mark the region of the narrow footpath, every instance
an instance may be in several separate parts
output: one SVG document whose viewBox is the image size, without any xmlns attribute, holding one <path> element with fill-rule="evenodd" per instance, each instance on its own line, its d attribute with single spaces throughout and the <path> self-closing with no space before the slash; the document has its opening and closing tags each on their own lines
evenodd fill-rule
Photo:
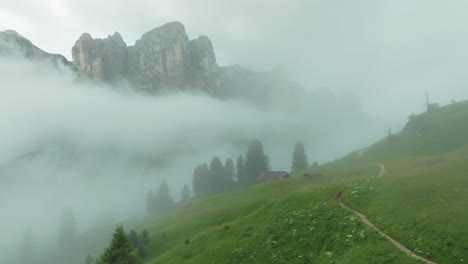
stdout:
<svg viewBox="0 0 468 264">
<path fill-rule="evenodd" d="M 425 258 L 418 255 L 413 251 L 409 249 L 382 231 L 378 228 L 371 222 L 369 220 L 367 216 L 353 209 L 346 205 L 343 201 L 342 195 L 342 191 L 340 191 L 337 197 L 338 203 L 339 201 L 340 206 L 352 212 L 359 217 L 362 222 L 376 231 L 383 237 L 390 241 L 393 245 L 403 252 L 410 256 L 423 262 L 429 264 L 437 264 L 430 260 Z M 385 166 L 381 163 L 379 163 L 380 171 L 377 177 L 382 177 L 386 172 Z"/>
</svg>

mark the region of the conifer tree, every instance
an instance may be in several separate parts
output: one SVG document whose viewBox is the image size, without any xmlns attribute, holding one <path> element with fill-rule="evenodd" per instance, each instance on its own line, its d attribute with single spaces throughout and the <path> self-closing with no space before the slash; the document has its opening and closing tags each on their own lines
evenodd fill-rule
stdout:
<svg viewBox="0 0 468 264">
<path fill-rule="evenodd" d="M 233 180 L 235 176 L 235 172 L 234 163 L 232 159 L 230 158 L 228 158 L 225 163 L 224 169 L 225 171 L 225 179 L 228 181 L 233 181 Z"/>
<path fill-rule="evenodd" d="M 139 244 L 139 238 L 137 232 L 133 228 L 130 232 L 128 237 L 131 245 L 132 245 L 133 248 L 137 248 Z"/>
<path fill-rule="evenodd" d="M 206 188 L 204 188 L 204 181 L 203 177 L 201 173 L 201 166 L 202 165 L 198 166 L 194 169 L 192 177 L 192 186 L 194 194 L 200 196 L 204 194 L 206 190 Z"/>
<path fill-rule="evenodd" d="M 105 250 L 101 256 L 98 263 L 101 264 L 134 264 L 138 263 L 137 259 L 132 253 L 132 247 L 130 243 L 122 225 L 118 225 L 115 230 L 111 241 L 109 246 Z"/>
<path fill-rule="evenodd" d="M 169 187 L 166 181 L 163 181 L 160 185 L 155 195 L 155 200 L 157 207 L 157 212 L 161 214 L 164 214 L 170 211 L 174 206 L 174 202 L 172 196 L 171 198 Z"/>
<path fill-rule="evenodd" d="M 304 144 L 300 141 L 299 141 L 295 144 L 293 152 L 292 164 L 291 168 L 293 172 L 299 171 L 307 169 L 309 165 L 308 164 L 307 157 L 305 151 Z"/>
<path fill-rule="evenodd" d="M 252 182 L 256 181 L 259 176 L 264 172 L 268 170 L 269 164 L 268 159 L 264 152 L 262 143 L 258 140 L 253 140 L 249 145 L 246 155 L 245 167 L 246 169 L 246 174 L 249 181 Z"/>
<path fill-rule="evenodd" d="M 246 174 L 245 167 L 244 159 L 242 155 L 239 155 L 237 159 L 236 166 L 236 176 L 237 180 L 241 183 L 245 183 L 247 180 Z"/>
<path fill-rule="evenodd" d="M 166 181 L 162 181 L 160 185 L 156 192 L 149 191 L 147 195 L 147 211 L 150 216 L 161 215 L 166 213 L 173 209 L 174 205 L 174 201 L 170 194 L 169 186 Z"/>
<path fill-rule="evenodd" d="M 228 158 L 225 163 L 224 170 L 223 185 L 223 191 L 227 191 L 231 190 L 234 185 L 233 186 L 235 175 L 235 169 L 233 160 L 230 158 Z"/>
<path fill-rule="evenodd" d="M 211 161 L 209 170 L 210 174 L 210 179 L 211 193 L 215 193 L 219 192 L 223 190 L 225 186 L 224 174 L 225 174 L 224 168 L 219 157 L 214 157 Z"/>
<path fill-rule="evenodd" d="M 194 194 L 198 196 L 202 196 L 210 193 L 211 192 L 210 179 L 210 173 L 207 164 L 203 164 L 199 166 L 198 166 L 194 169 L 193 176 L 193 190 Z"/>
</svg>

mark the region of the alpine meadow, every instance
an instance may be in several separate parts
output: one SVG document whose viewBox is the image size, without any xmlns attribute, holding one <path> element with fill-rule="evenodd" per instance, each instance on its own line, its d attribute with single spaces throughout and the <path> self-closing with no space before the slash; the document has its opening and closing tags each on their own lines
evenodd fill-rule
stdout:
<svg viewBox="0 0 468 264">
<path fill-rule="evenodd" d="M 280 0 L 120 1 L 63 0 L 59 1 L 3 0 L 0 6 L 0 213 L 0 263 L 11 264 L 340 264 L 452 264 L 468 262 L 468 2 L 460 0 L 371 1 Z"/>
</svg>

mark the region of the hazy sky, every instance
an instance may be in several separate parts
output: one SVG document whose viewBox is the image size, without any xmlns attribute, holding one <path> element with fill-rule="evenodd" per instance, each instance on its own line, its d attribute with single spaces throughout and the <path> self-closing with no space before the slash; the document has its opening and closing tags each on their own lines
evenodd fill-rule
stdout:
<svg viewBox="0 0 468 264">
<path fill-rule="evenodd" d="M 320 114 L 303 111 L 292 114 L 276 108 L 261 109 L 254 104 L 238 100 L 222 100 L 201 94 L 175 93 L 157 97 L 134 93 L 126 86 L 113 87 L 84 80 L 78 81 L 68 67 L 56 67 L 46 61 L 30 61 L 19 57 L 0 56 L 0 147 L 0 211 L 10 217 L 0 220 L 0 232 L 5 239 L 0 241 L 0 248 L 7 248 L 8 254 L 0 254 L 0 263 L 16 263 L 9 260 L 16 256 L 16 245 L 26 227 L 30 227 L 41 245 L 53 248 L 56 243 L 59 216 L 64 208 L 73 208 L 77 218 L 79 233 L 97 225 L 144 217 L 146 192 L 157 187 L 163 179 L 167 180 L 174 198 L 178 198 L 183 184 L 191 185 L 193 168 L 200 164 L 209 162 L 213 156 L 219 156 L 224 161 L 229 157 L 234 158 L 246 152 L 248 141 L 253 138 L 261 138 L 274 170 L 290 170 L 293 144 L 299 139 L 306 141 L 310 161 L 325 162 L 364 146 L 380 137 L 385 131 L 366 129 L 366 122 L 348 131 L 340 111 L 331 110 Z M 296 107 L 301 103 L 295 100 Z"/>
<path fill-rule="evenodd" d="M 130 46 L 144 33 L 167 22 L 178 20 L 185 24 L 190 39 L 205 34 L 212 40 L 220 65 L 238 64 L 258 70 L 268 71 L 278 66 L 286 70 L 290 77 L 309 89 L 326 88 L 336 91 L 354 91 L 361 102 L 365 113 L 383 120 L 371 123 L 378 126 L 374 132 L 359 126 L 327 131 L 327 137 L 312 135 L 310 127 L 319 128 L 324 125 L 310 113 L 295 118 L 285 117 L 283 113 L 261 112 L 240 102 L 222 102 L 201 96 L 176 95 L 165 98 L 146 98 L 139 95 L 112 93 L 93 84 L 74 82 L 70 71 L 61 72 L 27 62 L 0 59 L 0 126 L 0 162 L 6 162 L 16 156 L 60 140 L 80 146 L 79 150 L 105 156 L 109 149 L 132 155 L 144 153 L 163 154 L 182 143 L 193 148 L 206 150 L 182 161 L 179 170 L 167 170 L 155 175 L 142 175 L 142 180 L 128 187 L 126 182 L 121 182 L 121 187 L 132 188 L 141 195 L 131 199 L 143 209 L 144 194 L 150 183 L 156 186 L 161 178 L 167 178 L 177 194 L 182 183 L 189 183 L 193 167 L 215 155 L 236 157 L 240 149 L 232 149 L 224 142 L 249 137 L 262 137 L 275 169 L 287 169 L 290 161 L 290 148 L 296 139 L 309 137 L 309 158 L 325 161 L 348 152 L 385 135 L 389 127 L 402 127 L 410 113 L 423 111 L 426 90 L 433 99 L 442 103 L 468 98 L 468 1 L 464 0 L 298 0 L 294 1 L 256 0 L 223 1 L 219 0 L 115 0 L 111 1 L 83 0 L 0 0 L 0 30 L 14 29 L 45 51 L 62 54 L 71 60 L 71 47 L 84 31 L 101 38 L 118 31 Z M 108 178 L 104 177 L 101 182 L 75 182 L 76 176 L 98 173 L 115 177 L 142 173 L 126 166 L 126 157 L 115 157 L 119 166 L 96 165 L 93 161 L 84 160 L 72 169 L 65 169 L 53 152 L 18 171 L 20 175 L 52 177 L 52 184 L 36 190 L 42 196 L 29 205 L 39 211 L 21 210 L 26 213 L 10 219 L 21 230 L 33 216 L 53 200 L 58 203 L 51 211 L 73 202 L 78 214 L 95 216 L 103 204 L 111 203 L 114 194 L 110 192 L 91 208 L 78 203 L 81 189 L 95 194 Z M 0 198 L 0 205 L 3 211 L 14 210 L 19 205 Z M 0 197 L 14 197 L 22 193 L 10 187 L 10 192 L 0 192 Z M 77 188 L 65 199 L 55 199 L 67 191 L 69 185 Z M 195 135 L 196 142 L 184 142 L 188 134 Z M 346 136 L 331 136 L 332 132 L 346 132 Z M 14 238 L 19 231 L 9 228 L 10 235 Z M 326 121 L 330 112 L 318 113 Z M 17 185 L 27 187 L 19 177 Z M 112 122 L 117 115 L 120 122 Z M 56 219 L 52 212 L 48 217 Z"/>
<path fill-rule="evenodd" d="M 95 37 L 104 37 L 116 31 L 120 32 L 128 44 L 133 44 L 144 32 L 170 21 L 179 20 L 185 24 L 189 37 L 194 38 L 201 34 L 208 35 L 212 40 L 220 65 L 239 64 L 266 71 L 278 65 L 287 70 L 290 76 L 307 87 L 329 87 L 333 89 L 353 89 L 362 97 L 365 108 L 384 114 L 394 112 L 397 104 L 404 115 L 422 110 L 425 90 L 430 91 L 434 99 L 446 103 L 453 98 L 461 99 L 467 97 L 468 78 L 464 70 L 468 68 L 468 54 L 465 50 L 468 45 L 468 2 L 464 0 L 441 1 L 437 0 L 393 0 L 389 1 L 363 0 L 350 1 L 310 0 L 281 1 L 277 0 L 242 0 L 236 1 L 202 0 L 193 1 L 171 0 L 102 1 L 88 0 L 18 0 L 14 1 L 0 0 L 0 29 L 15 29 L 48 52 L 61 53 L 71 59 L 71 47 L 82 32 L 89 32 Z"/>
</svg>

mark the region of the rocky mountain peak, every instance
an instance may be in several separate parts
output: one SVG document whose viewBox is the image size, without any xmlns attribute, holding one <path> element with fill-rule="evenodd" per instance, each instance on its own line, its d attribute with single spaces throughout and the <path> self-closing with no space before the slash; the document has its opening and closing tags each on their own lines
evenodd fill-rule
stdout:
<svg viewBox="0 0 468 264">
<path fill-rule="evenodd" d="M 219 88 L 219 70 L 211 41 L 205 36 L 201 36 L 197 39 L 190 41 L 186 34 L 184 25 L 178 21 L 168 23 L 147 32 L 131 47 L 126 45 L 119 33 L 115 33 L 105 39 L 94 39 L 87 33 L 81 35 L 72 50 L 74 64 L 77 71 L 82 73 L 94 80 L 109 81 L 117 81 L 121 79 L 126 79 L 140 90 L 150 93 L 156 93 L 162 90 L 177 88 L 181 89 L 198 88 L 214 95 Z"/>
<path fill-rule="evenodd" d="M 170 22 L 163 25 L 159 27 L 157 27 L 143 34 L 141 38 L 142 40 L 144 39 L 151 38 L 157 36 L 168 36 L 172 35 L 173 36 L 180 36 L 185 37 L 186 34 L 185 27 L 181 22 L 175 21 L 174 22 Z"/>
<path fill-rule="evenodd" d="M 13 30 L 9 30 L 11 29 L 3 31 L 3 33 L 10 35 L 12 35 L 16 37 L 25 39 L 24 37 L 20 35 L 17 31 Z"/>
<path fill-rule="evenodd" d="M 105 39 L 95 39 L 88 33 L 83 33 L 77 41 L 72 49 L 72 54 L 74 62 L 74 66 L 76 70 L 94 80 L 107 81 L 111 82 L 118 81 L 124 78 L 125 65 L 127 54 L 126 45 L 119 33 L 115 33 L 111 37 L 110 35 Z"/>
<path fill-rule="evenodd" d="M 67 65 L 70 64 L 65 57 L 61 55 L 48 53 L 42 50 L 37 47 L 29 40 L 21 35 L 17 32 L 13 30 L 6 30 L 4 31 L 0 31 L 0 54 L 4 54 L 18 56 L 22 56 L 28 59 L 37 60 L 46 60 L 51 62 L 55 64 L 60 63 Z"/>
<path fill-rule="evenodd" d="M 123 47 L 126 47 L 127 46 L 122 37 L 118 32 L 115 32 L 112 36 L 110 35 L 109 34 L 108 39 L 112 40 L 112 42 L 117 43 L 115 44 L 119 45 Z"/>
</svg>

